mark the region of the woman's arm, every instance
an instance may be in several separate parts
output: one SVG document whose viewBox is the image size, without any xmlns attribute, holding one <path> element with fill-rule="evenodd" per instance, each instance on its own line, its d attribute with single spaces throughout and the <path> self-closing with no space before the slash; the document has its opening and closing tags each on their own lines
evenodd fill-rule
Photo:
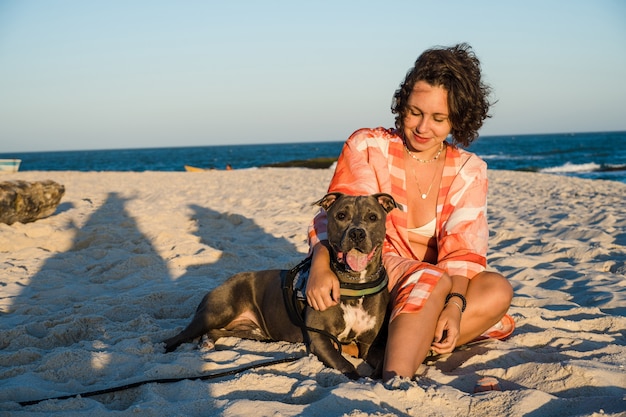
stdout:
<svg viewBox="0 0 626 417">
<path fill-rule="evenodd" d="M 361 195 L 370 194 L 381 191 L 379 182 L 380 178 L 370 164 L 371 152 L 375 154 L 381 165 L 387 167 L 387 162 L 380 150 L 376 141 L 369 145 L 367 141 L 371 138 L 389 135 L 384 129 L 362 129 L 355 132 L 346 142 L 338 159 L 336 169 L 329 186 L 328 192 L 340 192 L 353 195 Z M 307 301 L 314 309 L 324 310 L 338 303 L 340 295 L 340 288 L 338 279 L 330 268 L 330 254 L 327 241 L 327 222 L 325 210 L 321 210 L 315 217 L 309 226 L 308 233 L 310 252 L 312 262 L 306 291 Z"/>
<path fill-rule="evenodd" d="M 433 350 L 440 354 L 452 352 L 456 346 L 460 335 L 460 325 L 464 301 L 471 278 L 484 269 L 486 265 L 486 258 L 488 234 L 486 215 L 487 191 L 487 183 L 486 164 L 480 159 L 473 157 L 461 169 L 450 187 L 450 195 L 446 200 L 447 206 L 443 208 L 446 214 L 444 230 L 439 242 L 439 260 L 438 265 L 446 270 L 451 277 L 453 283 L 449 294 L 459 294 L 450 297 L 440 315 L 435 332 L 435 341 L 432 345 Z"/>
<path fill-rule="evenodd" d="M 488 183 L 485 163 L 474 155 L 464 165 L 455 176 L 443 207 L 442 218 L 443 227 L 438 238 L 438 266 L 446 271 L 451 276 L 459 275 L 470 279 L 486 268 L 486 260 L 488 237 L 488 230 L 486 214 L 487 208 L 487 193 Z"/>
<path fill-rule="evenodd" d="M 309 305 L 316 310 L 322 311 L 337 304 L 340 296 L 340 285 L 338 279 L 330 267 L 330 253 L 328 247 L 327 241 L 321 241 L 312 248 L 312 262 L 306 289 L 306 295 Z"/>
<path fill-rule="evenodd" d="M 432 348 L 437 354 L 443 354 L 452 352 L 457 345 L 460 334 L 460 325 L 463 307 L 463 302 L 461 298 L 457 296 L 452 296 L 445 305 L 443 310 L 439 317 L 435 331 L 434 340 Z M 455 274 L 452 278 L 452 286 L 450 294 L 460 294 L 463 298 L 466 295 L 469 282 L 469 278 Z"/>
</svg>

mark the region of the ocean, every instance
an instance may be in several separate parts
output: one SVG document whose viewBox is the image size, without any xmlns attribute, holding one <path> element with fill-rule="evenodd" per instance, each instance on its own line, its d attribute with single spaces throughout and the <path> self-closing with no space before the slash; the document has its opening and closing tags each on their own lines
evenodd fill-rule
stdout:
<svg viewBox="0 0 626 417">
<path fill-rule="evenodd" d="M 243 145 L 107 150 L 38 152 L 0 154 L 0 158 L 18 158 L 22 160 L 20 171 L 50 171 L 63 170 L 86 171 L 184 171 L 186 165 L 204 168 L 225 169 L 228 164 L 235 169 L 257 167 L 269 164 L 297 160 L 338 157 L 344 141 L 330 141 L 328 142 Z M 626 183 L 626 132 L 602 132 L 594 133 L 482 136 L 470 146 L 469 150 L 479 155 L 487 162 L 490 169 L 545 172 L 591 179 L 611 180 Z"/>
</svg>

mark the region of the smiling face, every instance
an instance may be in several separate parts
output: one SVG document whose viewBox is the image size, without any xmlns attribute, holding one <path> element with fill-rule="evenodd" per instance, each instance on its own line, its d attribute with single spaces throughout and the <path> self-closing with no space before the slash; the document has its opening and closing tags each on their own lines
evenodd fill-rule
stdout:
<svg viewBox="0 0 626 417">
<path fill-rule="evenodd" d="M 422 159 L 430 159 L 439 149 L 440 145 L 450 133 L 452 126 L 449 118 L 448 99 L 447 91 L 443 87 L 437 86 L 432 86 L 424 81 L 417 81 L 407 101 L 404 117 L 403 132 L 407 147 L 413 152 L 423 153 Z"/>
</svg>

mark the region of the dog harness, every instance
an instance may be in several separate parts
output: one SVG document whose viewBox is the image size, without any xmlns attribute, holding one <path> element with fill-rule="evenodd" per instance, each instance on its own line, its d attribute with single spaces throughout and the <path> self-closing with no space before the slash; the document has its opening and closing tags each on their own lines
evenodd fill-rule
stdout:
<svg viewBox="0 0 626 417">
<path fill-rule="evenodd" d="M 301 329 L 307 350 L 310 354 L 310 343 L 309 332 L 316 332 L 324 335 L 332 340 L 340 354 L 342 344 L 337 337 L 324 330 L 312 328 L 307 326 L 304 320 L 304 310 L 306 303 L 306 299 L 305 292 L 311 264 L 311 258 L 309 257 L 290 270 L 281 272 L 281 281 L 284 301 L 288 314 L 290 320 Z M 340 282 L 340 296 L 346 298 L 359 298 L 380 293 L 382 291 L 387 289 L 388 283 L 388 276 L 383 266 L 377 272 L 378 278 L 372 282 L 364 283 L 346 283 Z"/>
<path fill-rule="evenodd" d="M 387 288 L 388 282 L 388 277 L 381 262 L 381 265 L 375 274 L 379 277 L 374 281 L 362 283 L 349 283 L 340 281 L 340 296 L 347 298 L 357 298 L 377 294 Z M 311 258 L 309 257 L 289 271 L 288 275 L 293 274 L 292 289 L 295 292 L 297 299 L 303 301 L 307 299 L 305 294 L 311 265 Z"/>
</svg>

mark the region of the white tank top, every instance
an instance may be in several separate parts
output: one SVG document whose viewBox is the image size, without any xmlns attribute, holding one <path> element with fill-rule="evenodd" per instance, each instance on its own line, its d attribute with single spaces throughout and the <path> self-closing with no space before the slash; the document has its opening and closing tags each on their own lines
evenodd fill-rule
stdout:
<svg viewBox="0 0 626 417">
<path fill-rule="evenodd" d="M 431 221 L 422 226 L 407 230 L 411 233 L 426 237 L 433 237 L 435 236 L 436 224 L 436 218 L 433 218 Z"/>
</svg>

